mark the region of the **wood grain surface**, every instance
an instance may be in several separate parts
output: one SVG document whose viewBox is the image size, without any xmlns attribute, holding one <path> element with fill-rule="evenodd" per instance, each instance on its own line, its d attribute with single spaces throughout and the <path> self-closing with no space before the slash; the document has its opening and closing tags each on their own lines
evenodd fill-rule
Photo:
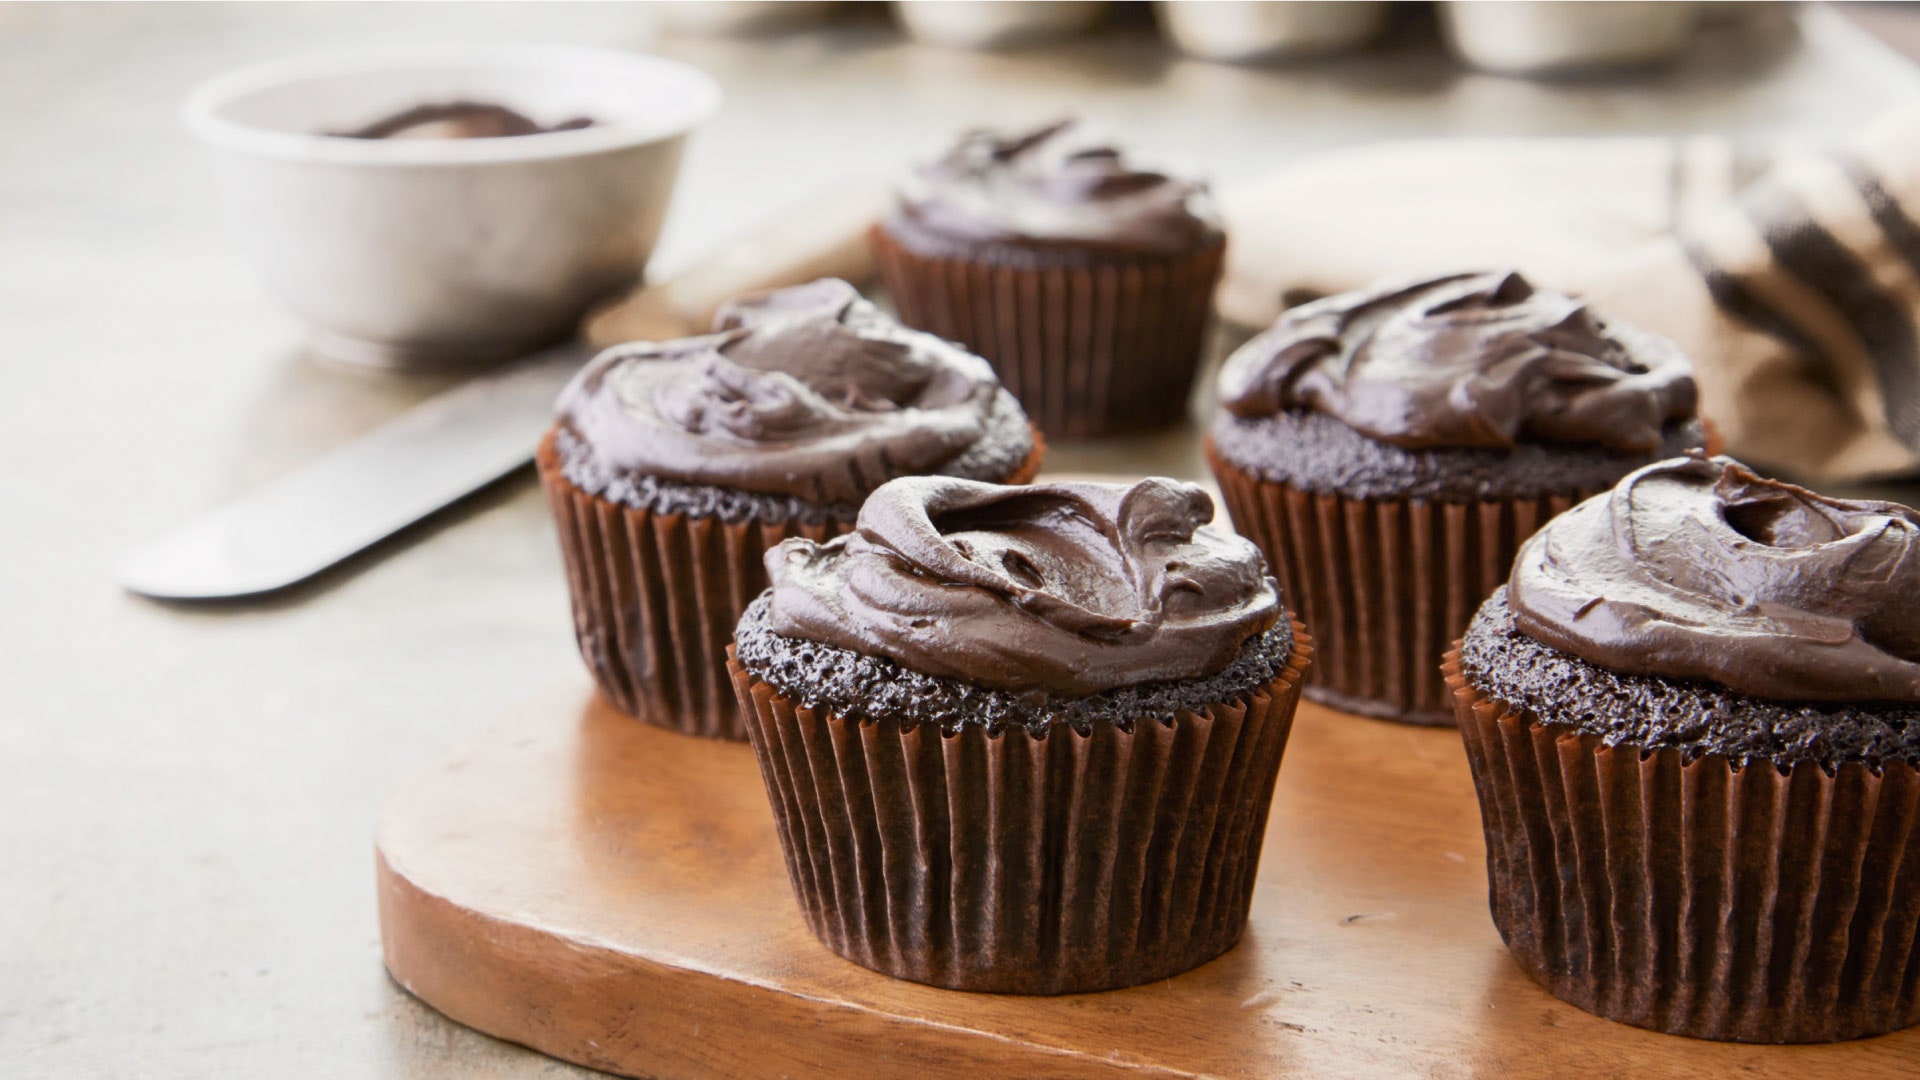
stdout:
<svg viewBox="0 0 1920 1080">
<path fill-rule="evenodd" d="M 1123 991 L 1048 999 L 957 993 L 891 980 L 836 957 L 810 937 L 793 902 L 751 749 L 681 736 L 629 720 L 594 702 L 582 685 L 535 700 L 403 786 L 387 804 L 378 836 L 380 913 L 388 967 L 402 985 L 455 1020 L 556 1056 L 622 1074 L 655 1077 L 1310 1077 L 1913 1077 L 1920 1054 L 1920 1029 L 1843 1045 L 1766 1047 L 1688 1041 L 1598 1020 L 1550 997 L 1512 963 L 1489 921 L 1477 810 L 1458 733 L 1354 718 L 1303 702 L 1279 782 L 1248 933 L 1227 956 L 1171 980 Z"/>
</svg>

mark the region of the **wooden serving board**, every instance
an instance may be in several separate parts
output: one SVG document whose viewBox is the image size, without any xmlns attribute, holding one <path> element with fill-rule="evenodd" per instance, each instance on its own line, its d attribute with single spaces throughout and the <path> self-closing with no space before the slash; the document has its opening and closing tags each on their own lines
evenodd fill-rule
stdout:
<svg viewBox="0 0 1920 1080">
<path fill-rule="evenodd" d="M 456 1021 L 551 1055 L 617 1073 L 650 1077 L 1262 1077 L 1699 1077 L 1887 1078 L 1920 1076 L 1920 1030 L 1826 1047 L 1761 1047 L 1689 1041 L 1600 1021 L 1550 997 L 1511 962 L 1488 918 L 1477 810 L 1458 734 L 1349 717 L 1303 703 L 1281 773 L 1249 928 L 1237 949 L 1174 980 L 1117 992 L 1056 998 L 978 996 L 890 980 L 837 957 L 810 937 L 793 902 L 751 749 L 679 736 L 621 717 L 576 688 L 534 702 L 403 785 L 386 806 L 378 837 L 379 902 L 387 966 L 400 984 Z"/>
</svg>

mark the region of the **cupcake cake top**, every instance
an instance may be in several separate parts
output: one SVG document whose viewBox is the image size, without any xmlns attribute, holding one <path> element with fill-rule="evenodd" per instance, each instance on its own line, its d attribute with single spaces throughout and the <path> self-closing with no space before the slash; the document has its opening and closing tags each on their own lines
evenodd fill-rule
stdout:
<svg viewBox="0 0 1920 1080">
<path fill-rule="evenodd" d="M 817 504 L 855 504 L 890 478 L 963 465 L 984 442 L 1016 443 L 983 464 L 1010 471 L 1031 451 L 1032 437 L 1025 418 L 985 361 L 933 335 L 905 328 L 883 314 L 843 280 L 828 279 L 730 302 L 718 312 L 713 334 L 659 343 L 633 343 L 608 349 L 584 367 L 559 396 L 560 428 L 590 454 L 598 470 L 794 498 Z M 608 486 L 607 477 L 596 475 L 590 489 Z"/>
<path fill-rule="evenodd" d="M 1726 756 L 1739 764 L 1766 762 L 1779 767 L 1920 762 L 1920 632 L 1910 615 L 1920 608 L 1920 512 L 1895 504 L 1834 499 L 1757 476 L 1730 458 L 1696 455 L 1642 467 L 1607 492 L 1554 519 L 1522 547 L 1509 583 L 1482 606 L 1461 643 L 1460 666 L 1469 683 L 1494 700 L 1614 745 Z"/>
<path fill-rule="evenodd" d="M 1920 512 L 1898 504 L 1830 498 L 1755 474 L 1731 459 L 1696 457 L 1654 464 L 1629 475 L 1616 488 L 1555 519 L 1521 548 L 1506 594 L 1521 632 L 1613 671 L 1710 681 L 1743 693 L 1786 701 L 1920 701 Z"/>
<path fill-rule="evenodd" d="M 1455 448 L 1511 449 L 1522 443 L 1576 444 L 1620 452 L 1648 452 L 1660 448 L 1671 425 L 1694 417 L 1697 393 L 1689 362 L 1670 342 L 1597 318 L 1584 303 L 1564 294 L 1536 289 L 1515 271 L 1499 271 L 1398 281 L 1297 306 L 1231 356 L 1219 376 L 1222 402 L 1231 415 L 1247 420 L 1303 410 L 1328 415 L 1365 436 L 1404 449 Z"/>
<path fill-rule="evenodd" d="M 1030 247 L 1086 246 L 1125 252 L 1158 253 L 1186 251 L 1209 244 L 1220 235 L 1220 227 L 1205 183 L 1137 167 L 1119 149 L 1093 136 L 1071 119 L 1014 135 L 976 129 L 965 133 L 946 155 L 915 170 L 900 188 L 894 222 L 911 234 L 969 241 L 990 241 Z"/>
<path fill-rule="evenodd" d="M 906 478 L 884 485 L 863 504 L 856 533 L 822 544 L 798 538 L 782 543 L 765 557 L 773 586 L 766 598 L 768 626 L 774 633 L 893 662 L 913 672 L 995 690 L 1081 696 L 1139 684 L 1210 676 L 1233 666 L 1248 642 L 1281 624 L 1283 608 L 1258 549 L 1238 536 L 1204 527 L 1214 508 L 1200 487 L 1152 478 L 1135 484 L 1062 483 L 1010 487 L 946 478 Z"/>
</svg>

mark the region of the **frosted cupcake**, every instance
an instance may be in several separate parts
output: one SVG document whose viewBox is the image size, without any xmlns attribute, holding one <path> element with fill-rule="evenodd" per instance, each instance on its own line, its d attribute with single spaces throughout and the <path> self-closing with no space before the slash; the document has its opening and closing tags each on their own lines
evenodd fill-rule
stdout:
<svg viewBox="0 0 1920 1080">
<path fill-rule="evenodd" d="M 1920 622 L 1920 512 L 1894 504 L 1833 499 L 1756 475 L 1729 459 L 1696 457 L 1649 465 L 1549 524 L 1521 549 L 1510 583 L 1482 606 L 1447 672 L 1485 823 L 1493 917 L 1517 962 L 1558 997 L 1604 1017 L 1675 1034 L 1752 1042 L 1826 1042 L 1886 1032 L 1920 1022 Z"/>
<path fill-rule="evenodd" d="M 767 555 L 772 587 L 741 619 L 732 671 L 774 811 L 796 896 L 814 934 L 842 956 L 893 976 L 958 989 L 1047 995 L 1109 989 L 1166 978 L 1215 957 L 1236 943 L 1245 924 L 1271 797 L 1311 646 L 1287 613 L 1255 547 L 1237 536 L 1206 527 L 1212 504 L 1202 489 L 1156 478 L 1127 486 L 1062 482 L 1018 488 L 926 477 L 890 482 L 867 500 L 856 533 L 824 544 L 793 539 Z"/>
<path fill-rule="evenodd" d="M 1221 408 L 1205 448 L 1237 529 L 1258 542 L 1321 649 L 1307 694 L 1340 710 L 1422 724 L 1453 722 L 1438 670 L 1443 651 L 1460 635 L 1480 601 L 1504 580 L 1519 545 L 1545 521 L 1644 465 L 1705 444 L 1690 364 L 1670 342 L 1602 318 L 1574 297 L 1535 288 L 1514 271 L 1402 280 L 1297 307 L 1230 357 L 1220 377 Z"/>
<path fill-rule="evenodd" d="M 740 740 L 746 736 L 725 672 L 726 648 L 742 610 L 766 586 L 763 553 L 790 536 L 822 540 L 849 530 L 867 493 L 896 477 L 921 473 L 1021 483 L 1036 474 L 1044 448 L 1019 407 L 983 360 L 950 343 L 892 322 L 843 281 L 825 280 L 732 302 L 718 313 L 714 334 L 662 343 L 636 343 L 607 350 L 584 368 L 559 398 L 560 417 L 538 448 L 537 464 L 557 518 L 580 650 L 606 699 L 625 713 L 684 732 Z"/>
<path fill-rule="evenodd" d="M 1212 292 L 1221 274 L 1226 240 L 1204 182 L 1143 168 L 1118 149 L 1070 121 L 1020 133 L 968 132 L 945 156 L 916 170 L 901 186 L 895 208 L 871 234 L 883 280 L 904 321 L 966 345 L 991 361 L 1003 380 L 1048 437 L 1118 434 L 1165 427 L 1184 418 L 1209 323 Z"/>
</svg>

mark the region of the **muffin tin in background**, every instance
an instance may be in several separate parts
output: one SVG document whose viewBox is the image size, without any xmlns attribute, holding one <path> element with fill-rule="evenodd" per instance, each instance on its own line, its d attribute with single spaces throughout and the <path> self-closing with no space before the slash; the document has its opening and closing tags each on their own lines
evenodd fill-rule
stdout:
<svg viewBox="0 0 1920 1080">
<path fill-rule="evenodd" d="M 1031 2 L 1027 0 L 981 0 L 977 2 L 955 2 L 951 0 L 898 0 L 892 6 L 897 20 L 909 35 L 922 43 L 958 48 L 987 49 L 1029 45 L 1070 37 L 1091 29 L 1099 19 L 1105 4 L 1099 0 L 1062 0 L 1058 2 Z"/>
<path fill-rule="evenodd" d="M 1159 29 L 1171 45 L 1192 58 L 1237 63 L 1332 54 L 1365 46 L 1386 31 L 1390 4 L 1365 0 L 1348 3 L 1301 0 L 1297 2 L 1246 2 L 1196 3 L 1163 1 L 1156 4 Z"/>
<path fill-rule="evenodd" d="M 1321 57 L 1363 49 L 1387 36 L 1393 23 L 1426 15 L 1420 8 L 1435 8 L 1445 46 L 1466 66 L 1499 74 L 1546 77 L 1646 67 L 1672 60 L 1684 52 L 1698 23 L 1748 17 L 1748 5 L 1707 5 L 1684 0 L 1513 0 L 1497 3 L 1445 0 L 1431 5 L 1370 0 L 1156 0 L 1152 16 L 1167 46 L 1193 59 L 1231 63 L 1259 63 Z M 1100 0 L 895 0 L 891 13 L 905 34 L 922 44 L 961 49 L 1009 49 L 1055 42 L 1087 33 L 1100 22 L 1125 19 L 1146 4 L 1105 3 Z M 765 35 L 825 24 L 845 6 L 831 3 L 780 3 L 738 2 L 660 4 L 662 25 L 679 33 Z"/>
</svg>

